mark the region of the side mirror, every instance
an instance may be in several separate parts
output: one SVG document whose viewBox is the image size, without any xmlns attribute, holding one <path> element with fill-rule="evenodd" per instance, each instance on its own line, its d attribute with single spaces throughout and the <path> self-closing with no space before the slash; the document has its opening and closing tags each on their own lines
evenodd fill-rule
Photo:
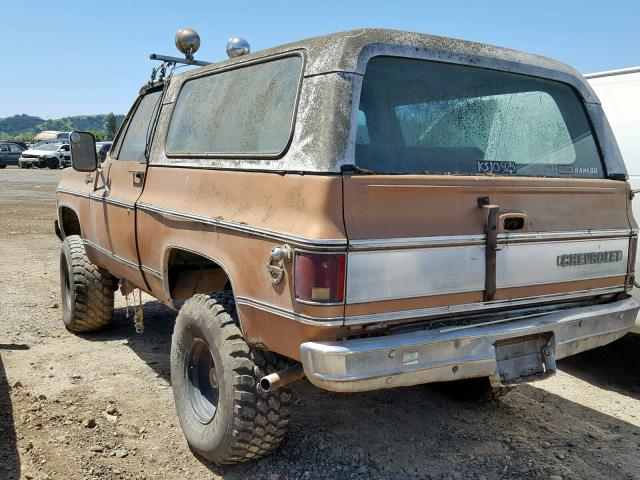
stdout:
<svg viewBox="0 0 640 480">
<path fill-rule="evenodd" d="M 94 172 L 97 168 L 98 162 L 95 144 L 95 139 L 92 133 L 73 131 L 70 135 L 70 142 L 71 160 L 73 169 L 82 172 Z"/>
</svg>

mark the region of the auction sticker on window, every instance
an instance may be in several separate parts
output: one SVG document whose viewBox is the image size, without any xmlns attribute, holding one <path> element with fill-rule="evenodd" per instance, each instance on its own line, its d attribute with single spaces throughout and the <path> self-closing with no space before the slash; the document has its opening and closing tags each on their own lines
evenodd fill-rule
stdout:
<svg viewBox="0 0 640 480">
<path fill-rule="evenodd" d="M 478 172 L 485 174 L 510 175 L 516 174 L 516 162 L 498 161 L 478 160 Z"/>
</svg>

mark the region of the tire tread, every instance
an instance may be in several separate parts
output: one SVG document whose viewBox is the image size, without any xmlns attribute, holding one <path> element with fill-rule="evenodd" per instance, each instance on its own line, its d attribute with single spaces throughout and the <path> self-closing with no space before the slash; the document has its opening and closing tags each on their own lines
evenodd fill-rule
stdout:
<svg viewBox="0 0 640 480">
<path fill-rule="evenodd" d="M 234 297 L 230 291 L 212 293 L 208 295 L 198 294 L 189 299 L 185 304 L 189 303 L 202 306 L 210 311 L 220 330 L 223 344 L 221 355 L 228 361 L 232 377 L 233 398 L 231 428 L 221 446 L 211 455 L 206 456 L 221 466 L 246 462 L 264 456 L 278 446 L 284 437 L 289 421 L 289 404 L 291 396 L 288 390 L 284 388 L 275 391 L 263 392 L 258 388 L 259 381 L 264 375 L 280 370 L 279 362 L 286 366 L 289 362 L 272 353 L 252 348 L 246 342 L 238 323 Z"/>
<path fill-rule="evenodd" d="M 102 329 L 111 323 L 114 304 L 113 284 L 115 280 L 108 272 L 91 263 L 87 256 L 82 238 L 77 235 L 71 235 L 66 237 L 64 241 L 67 245 L 70 253 L 68 260 L 73 274 L 70 280 L 74 283 L 71 287 L 74 300 L 74 308 L 73 313 L 65 324 L 70 331 L 77 332 L 87 332 Z"/>
</svg>

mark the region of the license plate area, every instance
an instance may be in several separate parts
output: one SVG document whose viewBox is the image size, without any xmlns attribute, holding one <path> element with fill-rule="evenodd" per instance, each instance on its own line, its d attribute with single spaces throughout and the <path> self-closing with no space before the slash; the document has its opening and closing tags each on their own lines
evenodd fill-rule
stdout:
<svg viewBox="0 0 640 480">
<path fill-rule="evenodd" d="M 501 385 L 508 385 L 544 379 L 555 374 L 556 370 L 553 333 L 549 332 L 540 334 L 500 340 L 495 343 L 497 371 Z"/>
</svg>

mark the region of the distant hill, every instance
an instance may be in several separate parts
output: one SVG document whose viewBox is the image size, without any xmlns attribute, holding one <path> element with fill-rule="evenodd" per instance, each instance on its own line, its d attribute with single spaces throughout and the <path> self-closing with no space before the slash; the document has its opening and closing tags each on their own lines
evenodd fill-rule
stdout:
<svg viewBox="0 0 640 480">
<path fill-rule="evenodd" d="M 96 115 L 87 115 L 73 116 L 46 120 L 40 117 L 23 114 L 19 114 L 10 117 L 0 118 L 0 138 L 5 138 L 23 136 L 32 136 L 44 130 L 54 130 L 63 131 L 80 130 L 104 133 L 104 123 L 106 114 Z M 118 128 L 124 119 L 124 115 L 115 115 Z"/>
</svg>

